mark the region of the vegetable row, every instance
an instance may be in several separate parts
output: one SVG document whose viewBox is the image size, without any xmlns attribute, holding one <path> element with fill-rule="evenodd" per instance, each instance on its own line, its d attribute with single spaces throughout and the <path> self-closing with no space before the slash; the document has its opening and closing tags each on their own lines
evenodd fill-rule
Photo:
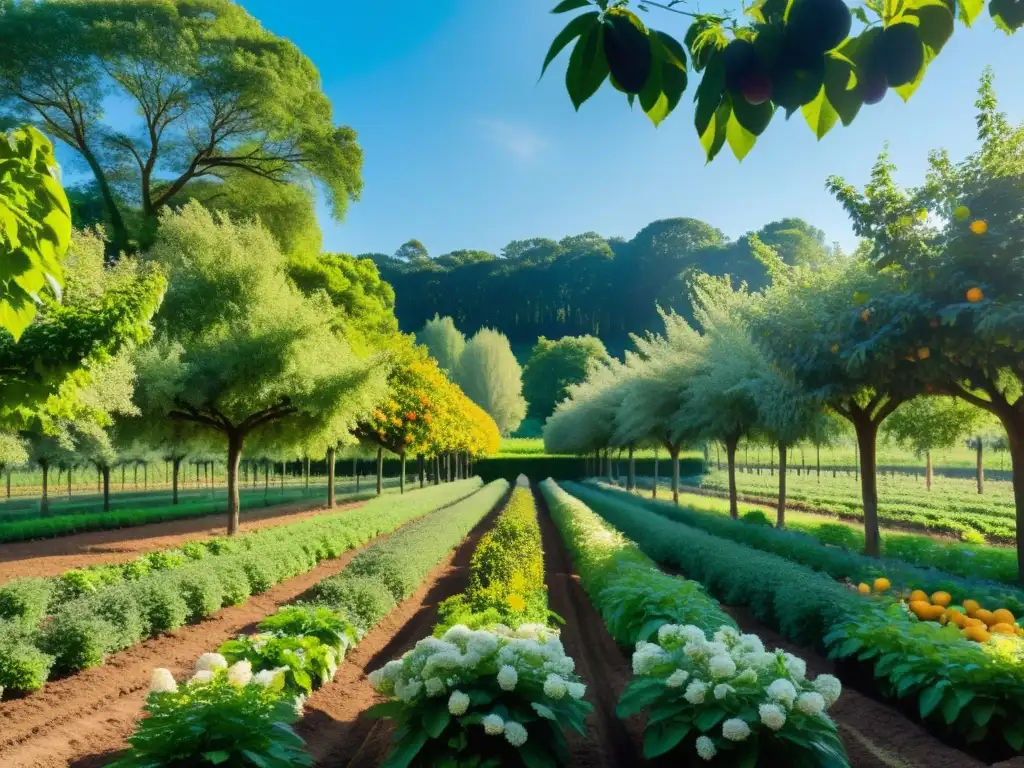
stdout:
<svg viewBox="0 0 1024 768">
<path fill-rule="evenodd" d="M 202 655 L 193 677 L 180 686 L 168 669 L 156 669 L 146 707 L 148 713 L 129 740 L 131 748 L 119 768 L 175 764 L 189 765 L 222 764 L 272 768 L 313 764 L 291 726 L 301 714 L 305 699 L 312 691 L 332 680 L 343 657 L 395 604 L 411 595 L 421 581 L 507 493 L 507 483 L 499 479 L 456 503 L 405 525 L 388 539 L 376 543 L 357 555 L 341 573 L 320 582 L 314 591 L 314 602 L 285 607 L 259 624 L 259 633 L 226 642 L 216 652 Z"/>
<path fill-rule="evenodd" d="M 68 572 L 54 579 L 27 579 L 14 581 L 1 587 L 0 591 L 0 690 L 30 691 L 39 689 L 50 679 L 104 663 L 106 655 L 189 623 L 198 622 L 226 606 L 237 605 L 283 581 L 313 569 L 320 561 L 339 557 L 343 553 L 428 512 L 468 495 L 482 484 L 478 479 L 431 487 L 401 496 L 382 496 L 355 510 L 320 516 L 232 538 L 189 542 L 181 549 L 151 553 L 124 564 Z"/>
</svg>

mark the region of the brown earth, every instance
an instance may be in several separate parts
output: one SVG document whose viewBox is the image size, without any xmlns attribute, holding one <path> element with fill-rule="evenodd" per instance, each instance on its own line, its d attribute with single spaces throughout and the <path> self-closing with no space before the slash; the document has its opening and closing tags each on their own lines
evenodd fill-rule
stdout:
<svg viewBox="0 0 1024 768">
<path fill-rule="evenodd" d="M 336 560 L 326 561 L 311 571 L 280 584 L 262 595 L 251 597 L 245 604 L 225 609 L 206 621 L 147 641 L 109 657 L 105 665 L 87 670 L 65 679 L 49 682 L 43 690 L 18 699 L 0 703 L 0 765 L 21 768 L 54 768 L 66 766 L 97 766 L 107 763 L 114 754 L 125 747 L 125 739 L 132 733 L 145 701 L 153 668 L 166 667 L 179 678 L 189 675 L 197 658 L 237 635 L 254 631 L 257 623 L 282 605 L 295 600 L 321 580 L 341 571 L 359 550 L 352 550 Z"/>
<path fill-rule="evenodd" d="M 0 544 L 0 584 L 17 577 L 58 575 L 69 569 L 101 564 L 127 561 L 147 552 L 180 546 L 187 541 L 225 534 L 225 512 L 207 516 L 170 521 L 112 530 L 89 532 L 49 539 Z M 243 512 L 241 530 L 246 532 L 293 522 L 323 513 L 327 509 L 322 499 L 301 501 Z M 336 511 L 355 508 L 364 502 L 354 502 L 337 506 Z"/>
</svg>

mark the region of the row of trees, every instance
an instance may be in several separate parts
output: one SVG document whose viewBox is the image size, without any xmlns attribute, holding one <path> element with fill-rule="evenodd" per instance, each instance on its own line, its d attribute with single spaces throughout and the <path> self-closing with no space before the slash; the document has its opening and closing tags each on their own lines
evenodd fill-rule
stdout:
<svg viewBox="0 0 1024 768">
<path fill-rule="evenodd" d="M 844 420 L 854 432 L 859 450 L 867 552 L 878 556 L 880 545 L 877 511 L 876 448 L 880 429 L 891 417 L 903 436 L 932 429 L 931 419 L 961 431 L 977 414 L 963 415 L 965 403 L 998 419 L 1008 438 L 1017 508 L 1018 558 L 1024 581 L 1024 256 L 1024 126 L 1012 126 L 998 110 L 990 73 L 985 73 L 977 100 L 980 150 L 956 164 L 943 152 L 932 152 L 925 184 L 905 191 L 893 181 L 894 166 L 883 152 L 863 192 L 835 177 L 827 185 L 849 213 L 863 244 L 853 256 L 807 265 L 786 264 L 775 250 L 753 240 L 753 247 L 771 275 L 771 283 L 756 293 L 727 278 L 696 275 L 690 286 L 699 331 L 675 313 L 664 313 L 666 332 L 637 337 L 625 360 L 595 367 L 584 383 L 574 386 L 544 428 L 548 450 L 588 453 L 612 446 L 663 445 L 674 458 L 683 445 L 716 440 L 727 454 L 732 514 L 736 514 L 735 457 L 740 439 L 760 434 L 780 447 L 779 525 L 784 523 L 786 447 L 799 440 L 827 441 L 833 419 Z M 673 489 L 678 494 L 678 470 L 674 472 Z"/>
</svg>

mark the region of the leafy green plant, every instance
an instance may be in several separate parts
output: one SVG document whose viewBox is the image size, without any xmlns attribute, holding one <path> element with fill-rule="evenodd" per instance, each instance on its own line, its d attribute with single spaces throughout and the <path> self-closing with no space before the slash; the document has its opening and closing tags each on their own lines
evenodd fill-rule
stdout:
<svg viewBox="0 0 1024 768">
<path fill-rule="evenodd" d="M 179 590 L 188 608 L 188 622 L 194 623 L 213 615 L 221 608 L 223 603 L 224 591 L 215 571 L 200 566 L 181 573 L 177 578 Z"/>
<path fill-rule="evenodd" d="M 357 627 L 364 632 L 373 626 L 396 606 L 395 598 L 385 584 L 371 577 L 344 577 L 340 575 L 321 581 L 314 593 L 317 600 L 339 610 Z"/>
<path fill-rule="evenodd" d="M 84 609 L 105 620 L 114 630 L 109 651 L 118 651 L 128 648 L 144 639 L 148 634 L 148 622 L 143 613 L 135 591 L 126 585 L 118 585 L 104 590 L 102 595 L 88 597 L 81 600 Z"/>
<path fill-rule="evenodd" d="M 66 606 L 46 623 L 41 630 L 39 638 L 39 648 L 55 658 L 52 671 L 56 675 L 65 675 L 103 664 L 107 654 L 118 646 L 118 630 L 107 620 L 97 615 L 92 609 L 91 600 L 73 602 Z"/>
<path fill-rule="evenodd" d="M 139 585 L 135 588 L 142 614 L 146 622 L 148 636 L 154 636 L 180 628 L 186 623 L 188 615 L 188 605 L 178 590 L 175 581 L 170 577 L 166 575 L 157 578 L 147 579 L 145 583 Z"/>
<path fill-rule="evenodd" d="M 53 589 L 52 581 L 39 578 L 28 578 L 15 580 L 0 586 L 0 619 L 19 620 L 30 626 L 36 626 L 46 614 Z"/>
<path fill-rule="evenodd" d="M 772 527 L 772 523 L 762 511 L 758 510 L 750 510 L 743 515 L 741 519 L 746 524 L 765 527 Z"/>
<path fill-rule="evenodd" d="M 500 626 L 494 629 L 472 631 L 463 626 L 452 627 L 440 639 L 431 637 L 422 640 L 400 660 L 393 661 L 369 675 L 372 685 L 391 700 L 368 709 L 365 716 L 394 718 L 398 724 L 392 751 L 385 765 L 491 765 L 554 766 L 568 763 L 568 751 L 563 731 L 570 727 L 583 735 L 590 704 L 584 700 L 585 686 L 574 673 L 574 663 L 565 654 L 557 633 L 540 625 L 523 625 L 516 631 Z"/>
<path fill-rule="evenodd" d="M 716 759 L 735 765 L 796 765 L 838 768 L 849 765 L 834 722 L 825 713 L 842 692 L 837 678 L 823 674 L 812 682 L 806 678 L 806 662 L 780 650 L 768 652 L 757 635 L 742 635 L 731 627 L 722 627 L 710 641 L 700 627 L 665 624 L 660 628 L 655 642 L 638 644 L 632 659 L 635 674 L 623 694 L 617 709 L 620 718 L 647 712 L 647 725 L 644 735 L 644 755 L 649 758 L 672 753 L 686 763 L 685 753 L 695 751 L 702 760 Z"/>
<path fill-rule="evenodd" d="M 312 765 L 313 761 L 303 748 L 303 741 L 290 726 L 299 718 L 294 704 L 283 692 L 281 676 L 265 676 L 264 681 L 248 680 L 225 669 L 210 672 L 210 680 L 196 679 L 179 688 L 167 670 L 155 670 L 154 687 L 148 697 L 146 707 L 148 717 L 141 720 L 136 731 L 128 740 L 131 746 L 126 756 L 114 764 L 119 768 L 150 768 L 158 766 L 226 765 L 259 768 L 287 768 Z"/>
<path fill-rule="evenodd" d="M 52 655 L 43 652 L 36 647 L 33 636 L 23 627 L 12 623 L 0 623 L 0 698 L 4 689 L 15 691 L 29 692 L 41 689 L 48 678 L 55 659 Z"/>
<path fill-rule="evenodd" d="M 295 636 L 316 637 L 323 645 L 334 649 L 340 659 L 358 639 L 356 629 L 339 613 L 321 605 L 299 604 L 280 608 L 277 613 L 262 620 L 258 628 L 265 633 L 280 633 Z"/>
<path fill-rule="evenodd" d="M 316 636 L 299 636 L 266 633 L 240 637 L 222 644 L 219 651 L 231 665 L 242 660 L 250 662 L 253 672 L 285 670 L 285 692 L 293 696 L 308 695 L 315 689 L 333 679 L 340 658 L 333 646 L 324 644 Z"/>
</svg>

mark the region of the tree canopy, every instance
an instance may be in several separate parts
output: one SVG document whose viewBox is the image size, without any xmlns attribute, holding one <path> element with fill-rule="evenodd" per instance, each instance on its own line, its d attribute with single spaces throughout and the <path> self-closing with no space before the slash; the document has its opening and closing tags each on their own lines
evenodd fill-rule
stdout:
<svg viewBox="0 0 1024 768">
<path fill-rule="evenodd" d="M 417 335 L 418 341 L 426 347 L 430 354 L 438 363 L 442 370 L 454 375 L 466 345 L 466 338 L 456 327 L 452 318 L 447 316 L 442 318 L 435 314 L 433 319 L 427 321 Z"/>
<path fill-rule="evenodd" d="M 454 378 L 466 395 L 494 419 L 502 435 L 507 435 L 515 431 L 526 415 L 526 402 L 522 394 L 522 371 L 512 351 L 507 337 L 493 329 L 481 329 L 468 341 L 458 363 Z"/>
<path fill-rule="evenodd" d="M 534 347 L 522 373 L 523 394 L 528 404 L 527 415 L 542 422 L 553 412 L 556 404 L 566 396 L 568 386 L 582 382 L 585 378 L 592 362 L 605 362 L 608 358 L 608 353 L 600 339 L 592 336 L 571 337 L 567 336 L 557 340 L 550 340 L 541 336 Z"/>
</svg>

